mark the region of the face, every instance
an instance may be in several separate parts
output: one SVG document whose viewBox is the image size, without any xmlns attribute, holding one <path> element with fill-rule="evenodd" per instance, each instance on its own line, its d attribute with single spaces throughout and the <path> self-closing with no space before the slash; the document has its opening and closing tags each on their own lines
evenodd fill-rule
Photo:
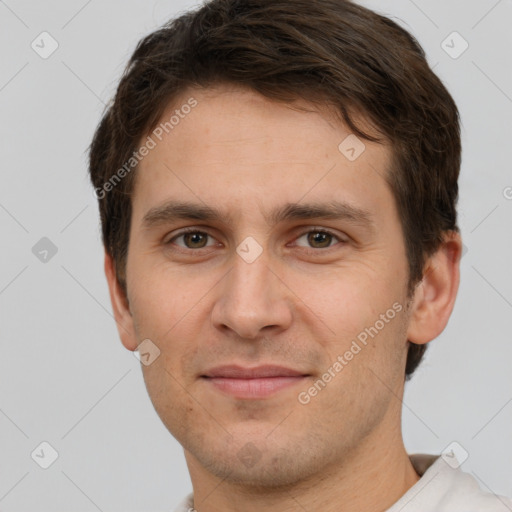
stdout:
<svg viewBox="0 0 512 512">
<path fill-rule="evenodd" d="M 385 178 L 391 155 L 389 147 L 364 141 L 365 148 L 349 137 L 350 131 L 326 111 L 301 112 L 246 90 L 220 87 L 190 91 L 161 118 L 165 121 L 192 96 L 198 105 L 159 141 L 137 169 L 127 265 L 127 289 L 131 323 L 121 336 L 126 347 L 132 349 L 147 338 L 161 353 L 151 364 L 142 366 L 149 395 L 164 424 L 185 449 L 188 462 L 226 480 L 271 486 L 300 481 L 377 447 L 399 427 L 400 403 L 393 394 L 402 395 L 408 326 L 407 293 L 408 266 L 401 226 L 393 196 Z"/>
</svg>

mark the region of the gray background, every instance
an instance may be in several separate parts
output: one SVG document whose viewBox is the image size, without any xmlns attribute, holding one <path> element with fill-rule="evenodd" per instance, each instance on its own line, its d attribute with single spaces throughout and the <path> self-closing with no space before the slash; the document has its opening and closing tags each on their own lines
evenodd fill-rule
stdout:
<svg viewBox="0 0 512 512">
<path fill-rule="evenodd" d="M 104 274 L 97 208 L 87 177 L 85 152 L 103 108 L 138 40 L 174 15 L 195 4 L 189 1 L 97 0 L 38 1 L 0 0 L 0 131 L 1 165 L 0 216 L 2 239 L 0 283 L 0 510 L 5 511 L 150 511 L 168 511 L 192 489 L 181 448 L 161 424 L 146 393 L 138 360 L 121 346 L 112 316 Z M 403 428 L 408 452 L 439 453 L 455 440 L 470 454 L 462 469 L 473 473 L 485 489 L 512 496 L 512 339 L 512 273 L 512 187 L 510 130 L 512 118 L 511 36 L 512 0 L 449 1 L 375 0 L 363 2 L 408 27 L 425 48 L 429 61 L 454 95 L 462 115 L 464 152 L 461 179 L 460 222 L 467 251 L 462 261 L 462 282 L 453 317 L 443 335 L 431 344 L 425 361 L 405 390 Z M 48 469 L 42 469 L 30 456 L 43 440 L 51 444 L 60 456 Z M 41 58 L 30 46 L 46 30 L 60 45 L 48 59 Z M 58 248 L 42 262 L 31 249 L 45 236 Z M 470 46 L 458 59 L 446 54 L 442 42 L 458 54 L 464 42 L 449 35 L 457 30 Z"/>
</svg>

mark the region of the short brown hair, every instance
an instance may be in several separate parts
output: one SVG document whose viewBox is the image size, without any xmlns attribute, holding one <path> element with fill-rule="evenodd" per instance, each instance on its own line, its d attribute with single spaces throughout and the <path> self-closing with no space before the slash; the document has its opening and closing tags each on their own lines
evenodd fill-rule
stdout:
<svg viewBox="0 0 512 512">
<path fill-rule="evenodd" d="M 348 0 L 211 0 L 199 8 L 172 20 L 140 41 L 127 66 L 115 94 L 95 132 L 90 149 L 89 173 L 98 198 L 104 247 L 113 258 L 119 283 L 126 293 L 126 262 L 131 214 L 131 195 L 134 183 L 134 172 L 121 173 L 125 177 L 112 184 L 113 176 L 133 155 L 142 139 L 153 130 L 168 105 L 191 86 L 207 87 L 224 82 L 248 87 L 268 98 L 288 103 L 299 98 L 313 103 L 331 105 L 355 134 L 367 140 L 390 142 L 394 162 L 387 176 L 401 219 L 409 264 L 409 295 L 422 278 L 426 259 L 438 249 L 446 231 L 458 231 L 456 209 L 461 148 L 458 110 L 450 94 L 428 65 L 423 50 L 415 38 L 393 21 Z M 405 374 L 408 379 L 420 362 L 426 347 L 410 343 Z M 361 112 L 376 130 L 373 134 L 365 133 L 354 122 L 354 112 Z"/>
</svg>

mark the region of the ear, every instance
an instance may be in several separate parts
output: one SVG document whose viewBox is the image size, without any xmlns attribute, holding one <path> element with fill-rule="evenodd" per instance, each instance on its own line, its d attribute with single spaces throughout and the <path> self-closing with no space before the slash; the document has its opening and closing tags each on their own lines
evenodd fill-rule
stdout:
<svg viewBox="0 0 512 512">
<path fill-rule="evenodd" d="M 462 249 L 462 241 L 459 233 L 451 231 L 446 233 L 443 243 L 436 252 L 429 259 L 425 267 L 422 281 L 417 285 L 414 294 L 408 331 L 408 340 L 416 344 L 425 344 L 440 335 L 446 326 L 453 309 L 459 285 L 460 273 L 459 267 Z"/>
<path fill-rule="evenodd" d="M 138 344 L 133 321 L 133 317 L 130 310 L 127 297 L 118 281 L 115 270 L 115 265 L 111 256 L 105 250 L 105 259 L 104 264 L 105 274 L 107 279 L 114 316 L 122 343 L 129 350 L 133 351 L 137 349 Z"/>
</svg>

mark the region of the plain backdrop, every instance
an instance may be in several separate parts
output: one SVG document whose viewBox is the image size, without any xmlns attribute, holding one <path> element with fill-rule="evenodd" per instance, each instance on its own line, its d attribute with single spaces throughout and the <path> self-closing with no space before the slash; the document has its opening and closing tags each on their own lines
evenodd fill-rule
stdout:
<svg viewBox="0 0 512 512">
<path fill-rule="evenodd" d="M 192 489 L 181 448 L 158 419 L 145 389 L 139 361 L 121 345 L 113 319 L 103 269 L 103 258 L 96 202 L 86 174 L 86 150 L 104 108 L 137 41 L 176 14 L 198 4 L 189 1 L 135 0 L 8 0 L 0 1 L 0 221 L 1 225 L 0 316 L 0 511 L 169 511 Z M 367 0 L 364 4 L 388 15 L 411 31 L 425 48 L 430 63 L 452 93 L 460 109 L 463 128 L 463 162 L 460 180 L 460 220 L 466 251 L 461 263 L 462 281 L 454 313 L 445 332 L 431 344 L 424 362 L 405 389 L 403 426 L 408 452 L 440 453 L 454 441 L 469 454 L 463 466 L 488 491 L 512 496 L 512 274 L 512 174 L 511 170 L 512 74 L 512 0 Z M 59 456 L 47 470 L 40 467 L 43 456 L 52 457 L 52 448 Z M 57 43 L 59 47 L 46 59 L 39 55 Z"/>
</svg>

